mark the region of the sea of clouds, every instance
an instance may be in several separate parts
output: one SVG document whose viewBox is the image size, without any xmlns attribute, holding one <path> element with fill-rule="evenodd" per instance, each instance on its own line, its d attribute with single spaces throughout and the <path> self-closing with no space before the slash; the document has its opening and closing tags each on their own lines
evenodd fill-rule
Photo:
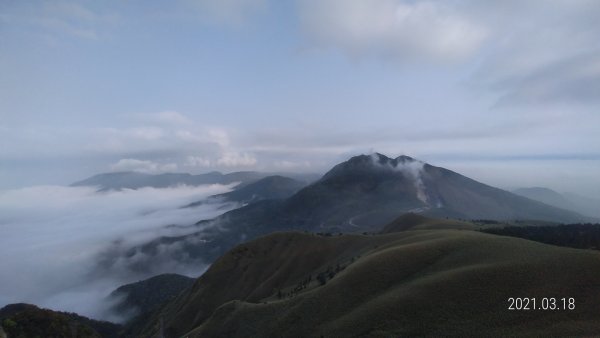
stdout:
<svg viewBox="0 0 600 338">
<path fill-rule="evenodd" d="M 158 237 L 183 235 L 199 229 L 186 226 L 203 219 L 211 219 L 237 206 L 213 200 L 194 208 L 181 208 L 190 203 L 205 199 L 209 196 L 230 191 L 234 185 L 208 185 L 199 187 L 182 186 L 160 189 L 154 188 L 101 192 L 91 187 L 39 186 L 0 191 L 0 298 L 0 307 L 10 303 L 25 302 L 57 310 L 74 312 L 94 318 L 117 320 L 111 314 L 106 296 L 118 286 L 143 279 L 159 273 L 174 272 L 196 277 L 208 267 L 204 264 L 192 264 L 183 267 L 181 262 L 163 264 L 150 271 L 125 271 L 116 266 L 112 269 L 104 270 L 100 276 L 94 272 L 102 255 L 116 243 L 121 247 L 133 247 Z"/>
</svg>

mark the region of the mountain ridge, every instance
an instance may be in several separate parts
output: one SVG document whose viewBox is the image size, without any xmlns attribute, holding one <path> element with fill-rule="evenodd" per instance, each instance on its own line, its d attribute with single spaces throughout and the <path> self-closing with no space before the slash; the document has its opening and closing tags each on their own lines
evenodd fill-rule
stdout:
<svg viewBox="0 0 600 338">
<path fill-rule="evenodd" d="M 596 219 L 600 219 L 600 201 L 570 193 L 560 193 L 545 187 L 529 187 L 525 188 L 519 188 L 512 191 L 513 193 L 550 205 L 574 211 L 587 216 L 595 217 Z"/>
<path fill-rule="evenodd" d="M 447 229 L 443 230 L 413 230 L 374 235 L 346 234 L 339 236 L 323 236 L 298 232 L 277 232 L 237 246 L 218 259 L 194 285 L 165 307 L 161 313 L 167 336 L 213 337 L 340 336 L 349 337 L 370 336 L 439 335 L 443 333 L 457 335 L 482 335 L 492 332 L 498 335 L 546 335 L 551 332 L 562 335 L 588 335 L 600 330 L 596 317 L 596 305 L 600 298 L 596 281 L 600 276 L 600 257 L 597 252 L 557 247 L 520 239 L 484 234 L 476 231 Z M 539 298 L 567 294 L 578 302 L 574 311 L 542 312 L 507 311 L 507 298 L 522 295 Z M 146 336 L 156 331 L 158 322 L 155 317 L 144 330 Z M 592 289 L 581 289 L 582 284 Z"/>
<path fill-rule="evenodd" d="M 271 175 L 246 184 L 231 191 L 226 193 L 210 196 L 209 200 L 222 200 L 228 202 L 236 202 L 244 205 L 270 199 L 283 199 L 289 197 L 308 184 L 307 183 L 280 175 Z M 197 206 L 206 203 L 205 199 L 185 205 L 184 208 Z"/>
<path fill-rule="evenodd" d="M 227 173 L 222 173 L 217 171 L 213 171 L 201 174 L 179 173 L 169 173 L 153 174 L 131 171 L 100 173 L 79 181 L 70 184 L 71 187 L 86 186 L 90 186 L 97 187 L 99 192 L 111 190 L 132 189 L 137 189 L 146 187 L 163 188 L 185 185 L 194 186 L 209 184 L 224 184 L 239 183 L 235 188 L 240 188 L 248 184 L 267 177 L 276 175 L 289 177 L 293 179 L 307 184 L 318 179 L 320 175 L 309 173 L 272 173 L 252 171 L 243 171 Z"/>
<path fill-rule="evenodd" d="M 586 218 L 575 213 L 555 208 L 481 183 L 446 169 L 433 166 L 406 156 L 391 159 L 380 154 L 357 156 L 335 166 L 319 180 L 303 188 L 289 198 L 280 200 L 263 200 L 228 212 L 212 220 L 201 220 L 194 225 L 199 230 L 186 235 L 175 237 L 161 237 L 136 247 L 123 254 L 132 255 L 139 253 L 147 262 L 139 261 L 135 264 L 151 264 L 159 246 L 174 246 L 174 250 L 169 251 L 172 259 L 189 264 L 209 264 L 229 249 L 240 243 L 272 232 L 289 230 L 336 233 L 341 232 L 379 232 L 382 226 L 391 222 L 403 214 L 412 212 L 436 218 L 510 220 L 551 220 L 557 223 L 575 221 Z M 116 254 L 102 261 L 109 266 L 117 262 L 120 257 Z"/>
</svg>

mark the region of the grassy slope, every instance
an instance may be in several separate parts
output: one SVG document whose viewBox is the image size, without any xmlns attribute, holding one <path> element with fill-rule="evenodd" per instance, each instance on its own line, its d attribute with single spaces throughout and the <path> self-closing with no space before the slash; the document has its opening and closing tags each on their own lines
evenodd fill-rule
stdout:
<svg viewBox="0 0 600 338">
<path fill-rule="evenodd" d="M 63 312 L 40 308 L 35 305 L 21 303 L 17 304 L 10 304 L 0 309 L 0 338 L 3 330 L 8 337 L 73 337 L 82 338 L 117 337 L 120 325 L 107 322 L 94 320 L 72 313 Z"/>
<path fill-rule="evenodd" d="M 420 230 L 373 236 L 347 235 L 336 237 L 324 237 L 299 233 L 281 233 L 273 234 L 237 247 L 218 260 L 187 294 L 183 294 L 163 312 L 168 335 L 181 335 L 197 327 L 190 335 L 199 337 L 236 336 L 276 337 L 291 336 L 319 337 L 459 334 L 464 335 L 498 334 L 581 335 L 600 332 L 600 323 L 597 319 L 597 305 L 600 301 L 600 255 L 596 252 L 555 247 L 524 240 L 484 234 L 472 231 L 446 230 Z M 576 311 L 507 311 L 507 297 L 575 297 Z M 315 280 L 296 295 L 279 300 L 275 296 L 279 289 L 288 291 L 309 274 L 313 276 L 338 263 L 348 266 L 321 287 Z M 350 264 L 351 258 L 361 256 Z"/>
<path fill-rule="evenodd" d="M 481 227 L 471 222 L 467 222 L 450 219 L 441 219 L 426 217 L 422 215 L 413 213 L 406 213 L 385 226 L 380 233 L 391 233 L 409 230 L 422 230 L 445 229 L 476 230 Z"/>
<path fill-rule="evenodd" d="M 330 265 L 335 265 L 339 260 L 348 261 L 353 257 L 365 252 L 375 246 L 387 243 L 389 239 L 381 236 L 347 235 L 336 237 L 322 237 L 317 235 L 295 232 L 275 233 L 236 247 L 217 260 L 205 274 L 198 279 L 193 287 L 183 293 L 162 312 L 169 335 L 179 336 L 200 324 L 210 316 L 217 307 L 230 300 L 240 299 L 256 302 L 274 295 L 279 289 L 292 286 L 315 271 L 320 271 Z M 150 324 L 155 324 L 159 321 L 155 317 Z"/>
</svg>

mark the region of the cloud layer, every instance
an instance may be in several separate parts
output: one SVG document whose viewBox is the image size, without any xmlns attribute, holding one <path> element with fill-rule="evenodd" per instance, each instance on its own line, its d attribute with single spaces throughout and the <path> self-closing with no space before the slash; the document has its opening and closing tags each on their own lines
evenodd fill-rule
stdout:
<svg viewBox="0 0 600 338">
<path fill-rule="evenodd" d="M 435 61 L 450 61 L 461 60 L 477 51 L 486 36 L 486 30 L 444 2 L 428 1 L 411 1 L 385 0 L 370 1 L 358 0 L 306 0 L 300 2 L 302 21 L 308 33 L 322 46 L 339 48 L 357 56 L 365 55 L 412 61 L 416 61 L 424 58 Z"/>
<path fill-rule="evenodd" d="M 96 318 L 111 318 L 104 299 L 115 287 L 160 273 L 173 272 L 197 276 L 206 268 L 202 263 L 187 266 L 174 262 L 157 265 L 143 271 L 134 271 L 128 268 L 133 263 L 129 261 L 111 267 L 98 276 L 94 271 L 102 254 L 116 243 L 122 248 L 134 246 L 160 236 L 185 234 L 193 229 L 182 227 L 165 227 L 171 225 L 189 225 L 199 220 L 212 218 L 234 207 L 220 204 L 208 204 L 195 208 L 180 209 L 180 207 L 211 195 L 228 191 L 228 186 L 213 185 L 208 186 L 159 189 L 149 188 L 98 193 L 93 188 L 85 187 L 39 186 L 14 190 L 0 191 L 0 244 L 3 258 L 0 263 L 0 306 L 10 303 L 27 302 L 55 309 L 75 312 Z M 129 257 L 124 260 L 135 260 L 135 257 Z"/>
</svg>

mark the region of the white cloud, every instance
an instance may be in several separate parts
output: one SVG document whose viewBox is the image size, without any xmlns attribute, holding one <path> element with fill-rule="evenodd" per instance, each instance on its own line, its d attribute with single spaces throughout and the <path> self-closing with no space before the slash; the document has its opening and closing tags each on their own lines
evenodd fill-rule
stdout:
<svg viewBox="0 0 600 338">
<path fill-rule="evenodd" d="M 238 25 L 247 20 L 249 16 L 253 15 L 265 9 L 267 5 L 267 0 L 220 0 L 216 1 L 212 0 L 182 0 L 182 3 L 195 12 L 203 21 L 217 24 L 234 25 Z"/>
<path fill-rule="evenodd" d="M 226 151 L 228 152 L 223 153 L 220 158 L 218 158 L 216 163 L 218 166 L 231 167 L 244 167 L 253 166 L 257 163 L 257 159 L 251 155 L 247 153 L 241 153 L 230 151 Z"/>
<path fill-rule="evenodd" d="M 556 0 L 550 1 L 530 0 L 528 1 L 504 1 L 485 3 L 474 1 L 467 2 L 462 10 L 485 25 L 490 33 L 486 51 L 472 79 L 474 86 L 490 89 L 500 95 L 500 104 L 553 104 L 560 102 L 583 104 L 599 102 L 600 88 L 600 74 L 595 70 L 600 59 L 600 50 L 596 39 L 600 34 L 600 2 L 585 0 Z"/>
<path fill-rule="evenodd" d="M 257 165 L 257 159 L 249 153 L 226 150 L 217 157 L 213 159 L 201 156 L 188 156 L 186 159 L 185 166 L 192 167 L 209 168 L 207 167 L 220 168 L 238 168 L 251 167 Z"/>
<path fill-rule="evenodd" d="M 157 140 L 161 138 L 165 135 L 164 131 L 160 128 L 156 127 L 137 127 L 133 128 L 123 131 L 126 133 L 130 134 L 132 137 L 144 140 Z"/>
<path fill-rule="evenodd" d="M 179 208 L 184 205 L 200 200 L 212 195 L 230 191 L 231 186 L 212 185 L 195 187 L 184 186 L 164 189 L 147 188 L 99 193 L 92 187 L 39 186 L 13 190 L 0 191 L 0 246 L 2 253 L 0 266 L 0 307 L 9 303 L 26 302 L 65 311 L 71 311 L 96 318 L 106 318 L 104 298 L 118 286 L 145 278 L 155 274 L 170 272 L 199 275 L 206 267 L 198 261 L 186 265 L 174 259 L 150 266 L 151 270 L 143 272 L 130 269 L 129 258 L 136 259 L 140 257 L 122 257 L 122 264 L 105 267 L 101 274 L 96 271 L 103 253 L 117 242 L 125 250 L 158 237 L 184 235 L 198 228 L 165 227 L 169 225 L 190 225 L 201 219 L 211 219 L 226 211 L 230 210 L 232 206 L 207 203 L 195 208 Z"/>
<path fill-rule="evenodd" d="M 121 159 L 116 163 L 111 165 L 110 168 L 113 171 L 133 171 L 145 173 L 157 173 L 177 171 L 178 167 L 176 163 L 171 163 L 163 164 L 147 160 L 143 160 L 127 158 L 128 159 Z"/>
<path fill-rule="evenodd" d="M 191 124 L 192 122 L 188 117 L 181 113 L 174 111 L 163 111 L 150 115 L 152 120 L 161 123 L 180 125 Z"/>
<path fill-rule="evenodd" d="M 278 160 L 273 162 L 274 168 L 284 170 L 303 170 L 310 169 L 311 165 L 309 161 L 298 161 L 282 160 Z"/>
<path fill-rule="evenodd" d="M 185 166 L 190 167 L 195 167 L 206 168 L 211 166 L 211 160 L 200 156 L 187 156 L 185 164 Z"/>
<path fill-rule="evenodd" d="M 91 40 L 96 40 L 102 37 L 105 30 L 115 25 L 118 20 L 115 14 L 96 10 L 90 6 L 82 4 L 82 2 L 65 0 L 58 0 L 56 1 L 46 1 L 37 5 L 25 3 L 21 5 L 10 8 L 2 18 L 5 23 L 19 27 L 26 27 L 41 28 L 43 32 L 39 34 L 45 36 L 49 42 L 56 43 L 63 36 L 70 36 L 82 39 Z"/>
<path fill-rule="evenodd" d="M 211 127 L 209 128 L 196 128 L 196 130 L 183 129 L 175 131 L 175 136 L 179 139 L 186 142 L 197 143 L 212 143 L 216 144 L 220 147 L 228 147 L 230 144 L 230 138 L 228 132 L 222 129 L 218 128 Z"/>
<path fill-rule="evenodd" d="M 327 47 L 332 46 L 348 52 L 353 55 L 373 55 L 381 57 L 389 57 L 404 60 L 417 60 L 422 58 L 445 61 L 460 60 L 472 55 L 480 46 L 486 35 L 485 29 L 443 2 L 425 1 L 377 0 L 373 1 L 357 0 L 300 0 L 301 18 L 307 32 L 321 45 Z"/>
<path fill-rule="evenodd" d="M 498 95 L 500 104 L 554 104 L 558 102 L 583 105 L 600 103 L 600 74 L 596 71 L 600 56 L 597 40 L 600 35 L 600 2 L 591 0 L 557 0 L 547 1 L 535 0 L 519 1 L 513 0 L 486 2 L 471 0 L 462 1 L 358 0 L 298 0 L 302 25 L 312 40 L 321 47 L 338 49 L 354 57 L 381 57 L 400 62 L 428 61 L 441 62 L 460 60 L 469 61 L 475 71 L 469 82 L 476 88 L 484 88 Z"/>
</svg>

